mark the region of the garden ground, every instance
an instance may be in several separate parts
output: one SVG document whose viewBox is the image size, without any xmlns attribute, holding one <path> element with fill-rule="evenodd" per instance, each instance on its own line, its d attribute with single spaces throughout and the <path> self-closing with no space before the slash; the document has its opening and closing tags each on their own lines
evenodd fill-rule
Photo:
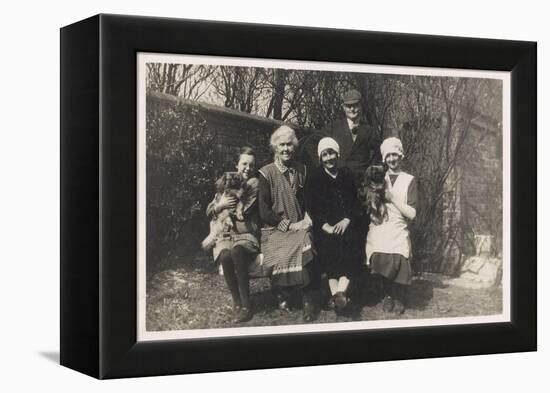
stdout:
<svg viewBox="0 0 550 393">
<path fill-rule="evenodd" d="M 301 310 L 298 305 L 289 312 L 279 310 L 270 288 L 269 280 L 265 278 L 251 280 L 251 300 L 255 316 L 248 322 L 236 325 L 232 320 L 231 298 L 223 277 L 211 268 L 190 267 L 170 269 L 150 274 L 147 279 L 146 327 L 148 331 L 158 331 L 212 328 L 223 328 L 239 326 L 260 326 L 291 325 L 303 323 Z M 408 307 L 403 315 L 385 314 L 380 303 L 381 297 L 379 284 L 375 277 L 365 274 L 356 281 L 360 283 L 354 294 L 355 306 L 350 314 L 345 316 L 336 316 L 333 310 L 321 309 L 315 323 L 330 323 L 340 321 L 398 319 L 416 319 L 491 315 L 500 314 L 502 309 L 502 287 L 496 287 L 473 289 L 452 285 L 445 276 L 426 273 L 415 277 L 408 294 Z"/>
</svg>

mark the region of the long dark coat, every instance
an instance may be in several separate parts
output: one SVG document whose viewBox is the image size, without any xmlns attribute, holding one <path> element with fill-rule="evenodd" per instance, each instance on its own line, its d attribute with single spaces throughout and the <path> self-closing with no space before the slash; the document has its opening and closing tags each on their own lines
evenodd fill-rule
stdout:
<svg viewBox="0 0 550 393">
<path fill-rule="evenodd" d="M 355 182 L 358 187 L 362 184 L 365 171 L 370 165 L 381 162 L 380 146 L 382 141 L 377 131 L 363 123 L 359 125 L 355 142 L 353 140 L 346 117 L 335 121 L 327 125 L 321 132 L 325 135 L 334 138 L 339 145 L 340 149 L 340 160 L 341 166 L 351 169 Z"/>
</svg>

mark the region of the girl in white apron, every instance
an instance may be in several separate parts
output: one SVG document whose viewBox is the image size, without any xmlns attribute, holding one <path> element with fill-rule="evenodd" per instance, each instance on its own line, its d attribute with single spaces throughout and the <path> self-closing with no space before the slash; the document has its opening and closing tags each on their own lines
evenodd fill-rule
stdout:
<svg viewBox="0 0 550 393">
<path fill-rule="evenodd" d="M 402 143 L 398 138 L 393 137 L 385 139 L 381 146 L 381 152 L 384 163 L 388 166 L 385 178 L 386 187 L 385 192 L 385 202 L 386 212 L 381 221 L 371 220 L 367 237 L 366 248 L 367 262 L 371 267 L 373 273 L 379 274 L 383 277 L 384 285 L 384 293 L 383 308 L 385 312 L 403 313 L 405 309 L 406 292 L 412 281 L 412 271 L 410 262 L 411 254 L 411 246 L 408 225 L 416 216 L 417 187 L 413 176 L 401 170 L 401 164 L 404 157 Z"/>
</svg>

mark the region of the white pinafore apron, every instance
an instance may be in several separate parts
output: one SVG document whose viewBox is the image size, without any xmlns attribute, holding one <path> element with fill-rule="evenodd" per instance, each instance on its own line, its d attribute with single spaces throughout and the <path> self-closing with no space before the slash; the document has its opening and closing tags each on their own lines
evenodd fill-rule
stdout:
<svg viewBox="0 0 550 393">
<path fill-rule="evenodd" d="M 410 255 L 410 238 L 406 219 L 396 207 L 393 203 L 386 203 L 388 218 L 379 225 L 370 222 L 366 245 L 367 265 L 369 265 L 371 256 L 374 253 L 399 254 L 409 259 Z M 413 176 L 401 171 L 392 185 L 388 175 L 386 175 L 386 181 L 391 190 L 395 199 L 403 203 L 407 203 L 407 195 L 409 186 L 413 178 Z"/>
</svg>

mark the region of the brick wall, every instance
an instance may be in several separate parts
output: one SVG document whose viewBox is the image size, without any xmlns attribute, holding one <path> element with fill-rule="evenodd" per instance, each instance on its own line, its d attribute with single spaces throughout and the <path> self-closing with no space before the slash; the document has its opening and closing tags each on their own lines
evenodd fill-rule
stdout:
<svg viewBox="0 0 550 393">
<path fill-rule="evenodd" d="M 463 161 L 459 168 L 462 172 L 462 201 L 461 205 L 463 217 L 463 221 L 467 224 L 473 235 L 492 235 L 491 253 L 498 256 L 502 255 L 502 169 L 502 131 L 499 124 L 482 123 L 476 127 L 472 127 L 471 144 L 474 147 L 469 158 Z"/>
<path fill-rule="evenodd" d="M 444 230 L 453 225 L 457 233 L 457 243 L 450 245 L 446 252 L 447 260 L 442 269 L 444 273 L 454 274 L 458 272 L 460 265 L 467 257 L 476 255 L 481 244 L 485 253 L 498 257 L 502 256 L 502 145 L 502 132 L 501 125 L 491 120 L 480 120 L 472 123 L 470 133 L 464 149 L 464 155 L 447 181 L 450 192 L 445 199 L 444 208 Z"/>
</svg>

